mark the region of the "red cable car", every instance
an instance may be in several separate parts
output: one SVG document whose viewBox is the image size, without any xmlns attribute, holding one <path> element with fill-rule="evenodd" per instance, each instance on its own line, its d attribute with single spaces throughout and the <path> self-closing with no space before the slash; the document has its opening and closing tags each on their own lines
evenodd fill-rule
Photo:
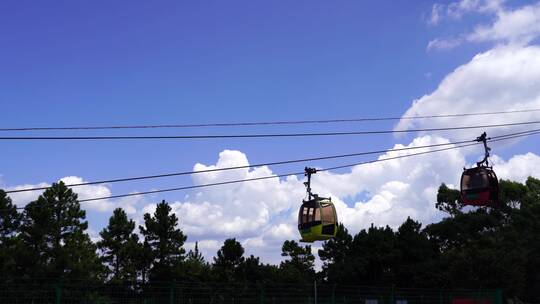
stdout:
<svg viewBox="0 0 540 304">
<path fill-rule="evenodd" d="M 485 156 L 483 160 L 477 163 L 477 167 L 473 168 L 465 169 L 461 177 L 461 199 L 465 205 L 491 207 L 495 208 L 499 206 L 499 192 L 498 179 L 492 167 L 489 166 L 488 160 L 490 148 L 487 145 L 487 139 L 485 131 L 476 141 L 483 142 L 485 150 Z"/>
</svg>

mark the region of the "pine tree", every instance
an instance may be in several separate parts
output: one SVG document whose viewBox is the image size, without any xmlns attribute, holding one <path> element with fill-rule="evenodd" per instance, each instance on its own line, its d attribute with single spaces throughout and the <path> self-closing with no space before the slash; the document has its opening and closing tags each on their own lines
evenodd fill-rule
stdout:
<svg viewBox="0 0 540 304">
<path fill-rule="evenodd" d="M 399 253 L 399 261 L 396 266 L 396 285 L 404 287 L 416 287 L 425 285 L 427 280 L 431 281 L 434 280 L 433 276 L 429 268 L 433 263 L 437 251 L 435 246 L 428 238 L 426 234 L 421 229 L 422 224 L 409 218 L 399 227 L 396 233 L 396 248 Z"/>
<path fill-rule="evenodd" d="M 20 226 L 21 216 L 17 210 L 17 206 L 13 204 L 11 200 L 3 190 L 0 190 L 0 244 L 3 244 L 7 240 L 13 238 L 18 232 Z"/>
<path fill-rule="evenodd" d="M 17 208 L 3 190 L 0 190 L 0 281 L 5 281 L 10 278 L 13 278 L 16 274 L 16 265 L 15 252 L 17 244 L 17 236 L 19 232 L 21 217 L 17 210 Z"/>
<path fill-rule="evenodd" d="M 252 283 L 261 282 L 265 280 L 264 266 L 260 262 L 259 257 L 255 257 L 254 255 L 250 255 L 249 257 L 245 259 L 243 263 L 240 265 L 241 271 L 243 278 L 244 283 Z"/>
<path fill-rule="evenodd" d="M 180 229 L 177 228 L 178 224 L 178 219 L 174 213 L 171 214 L 171 208 L 164 200 L 158 204 L 153 216 L 148 213 L 144 215 L 145 226 L 140 226 L 140 230 L 152 252 L 152 262 L 151 276 L 153 280 L 170 280 L 174 275 L 175 270 L 180 264 L 184 258 L 185 251 L 182 247 L 187 238 Z"/>
<path fill-rule="evenodd" d="M 128 220 L 126 213 L 122 208 L 116 208 L 110 218 L 108 226 L 100 232 L 101 240 L 96 244 L 102 253 L 102 260 L 109 266 L 109 270 L 113 275 L 112 280 L 117 282 L 128 281 L 132 281 L 136 280 L 136 253 L 138 240 L 138 236 L 134 233 L 135 223 L 133 220 Z"/>
<path fill-rule="evenodd" d="M 201 252 L 199 251 L 198 246 L 198 242 L 196 242 L 195 245 L 194 250 L 190 250 L 187 255 L 187 260 L 190 261 L 202 263 L 206 263 L 205 262 L 204 258 Z"/>
<path fill-rule="evenodd" d="M 37 200 L 30 203 L 25 207 L 21 229 L 21 238 L 24 246 L 23 255 L 23 265 L 28 276 L 35 276 L 59 278 L 66 277 L 79 279 L 94 278 L 100 274 L 101 266 L 96 253 L 96 248 L 85 231 L 88 226 L 85 220 L 85 211 L 80 209 L 80 205 L 77 199 L 77 195 L 72 190 L 67 188 L 63 182 L 54 184 L 41 195 Z"/>
<path fill-rule="evenodd" d="M 324 278 L 330 282 L 335 283 L 350 282 L 350 280 L 354 275 L 350 266 L 352 257 L 351 253 L 352 237 L 344 226 L 343 224 L 339 224 L 337 233 L 335 237 L 323 243 L 322 248 L 317 252 L 322 262 L 323 260 L 322 273 Z"/>
<path fill-rule="evenodd" d="M 280 267 L 283 279 L 288 282 L 302 282 L 300 283 L 312 282 L 315 277 L 314 263 L 315 259 L 314 255 L 311 252 L 311 245 L 301 246 L 294 240 L 287 240 L 283 243 L 281 256 L 287 258 L 285 261 L 281 262 Z"/>
<path fill-rule="evenodd" d="M 148 278 L 148 274 L 151 268 L 154 258 L 152 251 L 152 249 L 146 240 L 145 241 L 136 243 L 133 253 L 134 253 L 135 263 L 136 275 L 142 279 L 142 283 L 145 284 Z"/>
<path fill-rule="evenodd" d="M 350 266 L 356 273 L 356 283 L 363 284 L 369 284 L 390 285 L 394 283 L 395 271 L 399 256 L 399 252 L 396 247 L 396 239 L 394 231 L 388 226 L 384 227 L 376 227 L 372 224 L 370 228 L 366 230 L 362 230 L 354 236 L 352 245 L 351 255 L 354 256 L 354 263 Z"/>
<path fill-rule="evenodd" d="M 205 260 L 202 254 L 198 248 L 198 242 L 196 242 L 194 249 L 189 251 L 186 259 L 183 265 L 183 271 L 184 275 L 192 279 L 196 279 L 200 281 L 206 281 L 208 278 L 210 270 L 210 266 Z"/>
<path fill-rule="evenodd" d="M 235 238 L 225 240 L 223 245 L 217 253 L 217 257 L 214 258 L 214 265 L 218 265 L 224 267 L 235 268 L 240 265 L 243 261 L 244 248 L 242 246 Z"/>
<path fill-rule="evenodd" d="M 243 255 L 244 253 L 244 249 L 240 243 L 234 238 L 224 240 L 223 246 L 218 250 L 217 255 L 214 259 L 213 268 L 218 280 L 222 281 L 231 280 L 235 275 L 239 266 L 243 263 L 244 259 Z"/>
</svg>

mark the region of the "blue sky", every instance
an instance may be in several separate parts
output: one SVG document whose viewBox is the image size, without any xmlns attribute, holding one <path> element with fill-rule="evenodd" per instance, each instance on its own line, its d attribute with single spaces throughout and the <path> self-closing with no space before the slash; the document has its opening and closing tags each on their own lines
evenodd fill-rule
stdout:
<svg viewBox="0 0 540 304">
<path fill-rule="evenodd" d="M 427 28 L 423 18 L 430 10 L 430 2 L 391 1 L 369 5 L 351 1 L 338 6 L 327 2 L 297 2 L 255 3 L 251 1 L 227 3 L 211 2 L 167 2 L 157 5 L 144 2 L 132 3 L 67 2 L 54 5 L 36 2 L 3 2 L 0 33 L 4 41 L 1 50 L 0 96 L 5 113 L 1 124 L 5 126 L 30 126 L 213 122 L 341 118 L 380 115 L 399 116 L 408 108 L 412 100 L 435 88 L 443 76 L 471 56 L 467 49 L 450 54 L 427 54 L 425 49 L 434 29 Z M 147 171 L 151 172 L 189 167 L 196 161 L 213 161 L 216 154 L 224 148 L 240 148 L 262 161 L 274 156 L 305 155 L 311 149 L 292 141 L 251 141 L 218 142 L 114 143 L 2 143 L 6 162 L 1 165 L 10 184 L 49 180 L 75 173 L 90 178 Z M 341 146 L 354 138 L 309 140 L 301 143 Z M 370 145 L 387 144 L 389 138 L 370 138 Z M 216 132 L 220 130 L 205 129 L 184 132 Z M 276 146 L 283 145 L 284 153 L 278 153 Z M 347 125 L 342 128 L 355 128 L 359 126 Z M 180 133 L 175 130 L 158 133 Z M 12 158 L 24 160 L 13 163 Z M 244 132 L 245 127 L 233 131 Z"/>
<path fill-rule="evenodd" d="M 452 16 L 452 2 L 440 2 L 440 21 L 433 22 L 435 1 L 343 1 L 338 3 L 325 1 L 165 1 L 161 2 L 87 1 L 3 1 L 0 5 L 0 101 L 2 107 L 1 127 L 194 123 L 348 118 L 382 116 L 400 116 L 410 109 L 413 101 L 437 91 L 443 79 L 478 55 L 506 44 L 522 48 L 533 45 L 535 39 L 517 43 L 510 38 L 476 39 L 463 38 L 479 24 L 489 25 L 504 17 L 504 13 L 526 8 L 536 2 L 509 1 L 486 13 L 481 6 L 463 8 L 459 17 Z M 226 149 L 242 151 L 251 163 L 390 148 L 396 143 L 409 145 L 416 135 L 398 138 L 389 136 L 284 139 L 106 142 L 0 142 L 0 186 L 9 187 L 26 184 L 50 183 L 66 176 L 75 176 L 91 180 L 189 170 L 197 163 L 215 165 L 219 153 Z M 392 129 L 396 122 L 290 127 L 247 127 L 167 130 L 115 131 L 106 134 L 200 134 Z M 190 177 L 107 185 L 112 194 L 193 184 Z M 137 219 L 145 206 L 162 199 L 186 203 L 186 195 L 195 196 L 196 192 L 176 192 L 144 198 L 135 203 L 137 211 L 132 216 Z M 501 147 L 497 154 L 504 159 L 538 149 L 537 140 L 526 140 L 517 145 Z M 338 196 L 350 206 L 377 196 L 375 192 L 359 187 L 356 192 Z M 89 210 L 90 227 L 98 232 L 112 213 Z M 270 215 L 267 229 L 295 211 L 290 205 L 285 211 Z M 428 49 L 428 43 L 437 39 L 454 39 L 456 46 Z M 274 174 L 302 170 L 303 164 L 270 168 Z M 219 240 L 229 235 L 206 232 L 191 239 Z M 488 104 L 479 103 L 477 108 L 465 108 L 464 113 L 491 110 Z M 205 192 L 207 201 L 217 205 L 228 204 Z M 318 166 L 337 165 L 344 161 L 312 163 Z M 255 229 L 243 239 L 257 239 Z M 89 130 L 85 135 L 106 133 Z M 476 1 L 487 5 L 498 1 Z M 497 104 L 498 109 L 505 109 L 504 104 Z"/>
</svg>

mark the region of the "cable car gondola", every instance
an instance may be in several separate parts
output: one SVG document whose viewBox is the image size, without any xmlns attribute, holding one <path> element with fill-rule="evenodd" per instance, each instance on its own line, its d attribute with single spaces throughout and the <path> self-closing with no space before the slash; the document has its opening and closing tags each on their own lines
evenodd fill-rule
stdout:
<svg viewBox="0 0 540 304">
<path fill-rule="evenodd" d="M 491 207 L 495 208 L 499 206 L 499 192 L 498 179 L 493 169 L 489 164 L 488 160 L 490 148 L 487 145 L 487 139 L 485 131 L 476 141 L 483 142 L 485 151 L 485 156 L 483 160 L 477 163 L 477 166 L 473 168 L 465 169 L 464 170 L 461 177 L 461 199 L 465 205 Z"/>
<path fill-rule="evenodd" d="M 330 198 L 319 197 L 317 194 L 312 194 L 310 185 L 311 179 L 311 174 L 317 173 L 316 169 L 305 167 L 305 174 L 307 177 L 307 182 L 304 183 L 307 189 L 308 199 L 304 200 L 299 210 L 298 219 L 298 228 L 302 238 L 300 241 L 305 242 L 324 241 L 334 237 L 337 232 L 337 214 L 334 206 Z"/>
</svg>

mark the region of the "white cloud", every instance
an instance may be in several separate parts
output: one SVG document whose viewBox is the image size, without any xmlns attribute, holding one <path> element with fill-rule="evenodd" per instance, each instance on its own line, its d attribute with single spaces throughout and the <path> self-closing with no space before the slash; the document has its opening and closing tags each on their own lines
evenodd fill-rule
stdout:
<svg viewBox="0 0 540 304">
<path fill-rule="evenodd" d="M 260 256 L 263 262 L 277 264 L 282 260 L 280 254 L 283 240 L 300 238 L 296 227 L 297 211 L 305 191 L 302 181 L 293 176 L 288 178 L 244 183 L 203 189 L 189 196 L 183 201 L 172 202 L 171 206 L 179 218 L 181 228 L 189 238 L 185 249 L 193 249 L 196 241 L 205 258 L 210 262 L 226 238 L 236 237 L 246 249 L 245 255 Z M 346 173 L 318 172 L 313 179 L 313 190 L 319 194 L 332 197 L 340 219 L 353 234 L 373 223 L 378 226 L 390 225 L 396 229 L 409 215 L 425 224 L 438 220 L 443 215 L 434 208 L 438 186 L 443 182 L 457 184 L 465 159 L 463 150 L 448 151 L 357 166 Z M 506 162 L 495 156 L 493 161 L 500 177 L 522 181 L 531 174 L 540 176 L 540 157 L 531 153 L 515 156 Z M 214 173 L 197 177 L 196 182 L 222 181 L 226 178 L 242 179 L 273 174 L 268 166 L 245 171 L 241 174 L 230 172 L 222 175 Z M 249 163 L 244 153 L 226 150 L 221 153 L 215 167 Z M 423 136 L 415 139 L 408 145 L 395 144 L 394 148 L 400 148 L 442 143 L 447 143 L 448 139 L 436 136 Z M 136 213 L 135 221 L 140 225 L 142 213 L 154 213 L 156 204 L 147 204 Z M 382 159 L 430 150 L 426 148 L 420 150 L 391 152 L 378 156 Z M 77 177 L 68 177 L 63 180 L 71 183 L 84 181 Z M 100 239 L 96 229 L 90 232 L 93 241 Z M 96 194 L 87 189 L 81 192 L 81 197 Z M 95 211 L 110 210 L 116 202 Z M 197 165 L 201 170 L 212 166 Z M 319 244 L 312 244 L 314 253 Z M 355 199 L 360 194 L 364 194 L 365 198 Z M 100 195 L 106 194 L 108 190 L 101 190 Z"/>
<path fill-rule="evenodd" d="M 427 50 L 429 51 L 434 50 L 446 50 L 454 48 L 458 46 L 462 43 L 462 39 L 458 38 L 446 38 L 448 39 L 441 38 L 437 38 L 430 41 L 429 42 L 427 46 Z"/>
<path fill-rule="evenodd" d="M 200 189 L 190 193 L 183 199 L 171 203 L 172 208 L 179 218 L 181 228 L 188 237 L 187 250 L 198 240 L 200 249 L 209 262 L 226 238 L 235 237 L 246 247 L 246 255 L 253 254 L 261 257 L 263 261 L 279 264 L 283 240 L 299 238 L 296 224 L 298 207 L 305 196 L 305 189 L 301 180 L 294 176 L 283 179 L 269 179 Z M 463 149 L 423 155 L 358 166 L 345 173 L 319 172 L 313 177 L 313 191 L 323 196 L 332 196 L 340 219 L 353 234 L 372 225 L 397 227 L 409 216 L 426 224 L 439 220 L 443 215 L 434 208 L 437 189 L 441 183 L 457 184 L 469 150 Z M 540 47 L 534 46 L 524 47 L 506 46 L 480 54 L 448 75 L 435 91 L 416 100 L 404 115 L 408 116 L 453 113 L 463 113 L 531 108 L 540 108 Z M 540 120 L 540 112 L 500 116 L 466 117 L 459 119 L 401 120 L 396 129 L 423 127 L 446 127 L 534 120 Z M 540 157 L 531 153 L 515 156 L 506 161 L 495 156 L 492 160 L 499 177 L 523 182 L 528 175 L 540 176 Z M 253 178 L 274 175 L 270 167 L 263 167 L 196 174 L 191 177 L 196 185 L 223 181 Z M 459 132 L 432 132 L 428 135 L 422 134 L 407 144 L 396 144 L 393 148 L 400 148 L 445 143 L 456 140 L 472 139 L 483 130 L 470 130 Z M 248 157 L 240 151 L 225 150 L 220 153 L 216 164 L 208 165 L 197 163 L 193 169 L 198 170 L 249 165 Z M 132 213 L 136 211 L 137 198 L 133 200 L 118 200 L 84 205 L 96 211 L 108 211 L 121 204 Z M 82 198 L 111 195 L 108 184 L 74 189 Z M 378 157 L 382 159 L 430 150 L 426 148 L 421 150 L 389 152 Z M 140 225 L 142 213 L 154 213 L 156 204 L 147 204 L 136 213 L 135 219 Z M 489 128 L 488 135 L 495 135 L 520 130 L 525 128 L 503 128 L 496 131 Z M 65 177 L 65 183 L 84 182 L 81 177 Z M 33 198 L 20 198 L 16 201 L 27 202 Z M 29 187 L 34 185 L 24 185 L 11 188 Z"/>
<path fill-rule="evenodd" d="M 495 171 L 499 178 L 506 179 L 519 182 L 524 183 L 529 176 L 540 178 L 540 156 L 530 152 L 525 154 L 520 155 L 516 155 L 511 158 L 506 162 L 498 157 L 493 157 L 492 160 L 494 167 Z"/>
<path fill-rule="evenodd" d="M 427 23 L 430 25 L 437 25 L 440 21 L 442 19 L 442 15 L 444 11 L 445 7 L 444 5 L 437 3 L 436 3 L 432 6 L 432 10 L 430 16 L 427 20 Z"/>
<path fill-rule="evenodd" d="M 453 2 L 447 5 L 446 9 L 446 13 L 449 17 L 458 19 L 463 17 L 463 15 L 470 13 L 491 13 L 496 12 L 501 10 L 504 0 L 460 0 L 462 1 Z"/>
<path fill-rule="evenodd" d="M 114 200 L 100 200 L 82 203 L 84 209 L 102 212 L 109 212 L 118 207 L 122 207 L 128 215 L 136 213 L 136 204 L 143 198 L 140 196 L 132 196 Z M 106 197 L 111 195 L 111 191 L 105 183 L 100 185 L 89 185 L 74 187 L 72 188 L 80 200 L 99 197 Z M 21 207 L 25 206 L 30 202 L 36 200 L 43 192 L 43 190 L 37 191 L 12 193 L 8 195 L 16 205 Z M 49 183 L 42 182 L 35 184 L 26 184 L 6 187 L 6 191 L 42 187 L 50 187 Z M 86 182 L 82 177 L 72 176 L 68 176 L 60 179 L 62 181 L 66 184 L 78 184 Z"/>
<path fill-rule="evenodd" d="M 540 47 L 536 46 L 521 47 L 513 46 L 502 46 L 477 55 L 469 62 L 461 66 L 446 76 L 435 91 L 414 101 L 411 107 L 405 112 L 404 116 L 501 111 L 540 108 Z M 540 120 L 540 112 L 525 113 L 490 116 L 470 116 L 458 118 L 446 118 L 415 120 L 401 120 L 394 128 L 399 129 L 449 127 L 473 125 L 500 124 L 523 121 Z M 442 132 L 434 133 L 454 140 L 473 139 L 484 130 L 464 130 L 459 132 Z M 491 136 L 538 128 L 538 124 L 519 127 L 509 127 L 486 130 Z"/>
<path fill-rule="evenodd" d="M 459 34 L 455 37 L 447 38 L 435 38 L 428 43 L 427 50 L 444 49 L 449 49 L 457 46 L 466 41 L 473 42 L 491 42 L 516 45 L 526 45 L 530 43 L 540 36 L 540 2 L 515 8 L 507 8 L 502 5 L 502 1 L 492 0 L 461 0 L 463 1 L 454 2 L 447 5 L 434 4 L 432 8 L 431 16 L 428 20 L 428 24 L 432 25 L 437 24 L 446 17 L 457 19 L 468 13 L 484 14 L 494 19 L 488 23 L 475 26 L 472 31 Z"/>
<path fill-rule="evenodd" d="M 90 185 L 86 186 L 79 186 L 72 189 L 78 194 L 78 198 L 82 200 L 83 199 L 98 197 L 103 197 L 111 195 L 111 191 L 107 186 L 103 185 Z M 87 209 L 99 211 L 109 211 L 113 209 L 111 201 L 105 200 L 100 200 L 85 204 L 85 208 Z M 71 184 L 77 184 L 86 182 L 81 177 L 73 176 L 69 176 L 61 179 L 66 185 Z"/>
<path fill-rule="evenodd" d="M 349 173 L 339 174 L 328 172 L 320 172 L 313 179 L 313 189 L 319 194 L 332 197 L 342 222 L 354 233 L 372 224 L 397 226 L 409 215 L 424 221 L 433 221 L 436 211 L 433 206 L 436 190 L 440 182 L 457 179 L 464 162 L 463 156 L 457 150 L 438 153 L 354 167 Z M 279 262 L 282 242 L 287 239 L 298 239 L 299 235 L 296 227 L 297 211 L 305 194 L 305 187 L 295 176 L 280 180 L 267 180 L 214 187 L 202 189 L 185 200 L 174 202 L 170 205 L 179 218 L 181 228 L 189 237 L 191 243 L 198 240 L 216 240 L 220 245 L 225 238 L 237 237 L 246 248 L 246 254 L 260 255 L 266 262 Z M 263 167 L 239 172 L 214 172 L 210 174 L 197 174 L 193 181 L 197 184 L 235 179 L 244 179 L 274 174 L 269 168 Z M 225 150 L 220 154 L 216 165 L 207 166 L 200 164 L 195 165 L 199 170 L 215 167 L 245 165 L 249 164 L 246 155 L 238 151 Z M 415 140 L 406 147 L 449 142 L 444 138 L 425 136 Z M 363 192 L 369 193 L 369 199 L 346 204 L 343 200 L 352 198 Z M 379 158 L 385 158 L 414 153 L 410 151 L 389 152 Z M 156 206 L 152 204 L 144 208 L 144 212 L 153 212 Z M 406 146 L 396 144 L 396 149 Z M 428 195 L 424 189 L 429 189 Z"/>
<path fill-rule="evenodd" d="M 426 224 L 439 220 L 444 215 L 434 208 L 438 186 L 444 182 L 450 186 L 457 185 L 468 154 L 471 150 L 478 151 L 479 147 L 465 148 L 353 167 L 348 173 L 319 172 L 313 179 L 312 187 L 319 195 L 332 197 L 340 219 L 353 234 L 372 225 L 397 227 L 409 216 Z M 299 239 L 296 227 L 297 209 L 304 194 L 304 187 L 295 176 L 284 180 L 251 182 L 210 189 L 203 189 L 184 201 L 175 203 L 175 208 L 187 233 L 201 239 L 221 239 L 225 237 L 238 236 L 246 248 L 246 253 L 260 255 L 266 262 L 279 263 L 281 245 L 285 239 Z M 480 54 L 448 75 L 435 91 L 416 100 L 404 116 L 514 110 L 540 107 L 540 47 L 501 46 L 490 51 Z M 403 120 L 397 124 L 396 129 L 504 123 L 519 121 L 540 120 L 540 112 L 533 112 L 499 116 L 470 116 L 457 119 Z M 540 157 L 531 153 L 523 155 L 517 155 L 506 161 L 494 155 L 492 159 L 499 177 L 523 182 L 529 175 L 540 176 Z M 430 132 L 430 136 L 421 134 L 407 145 L 396 144 L 394 148 L 421 146 L 475 138 L 482 130 L 470 130 L 459 132 Z M 235 179 L 243 179 L 274 174 L 269 168 L 263 167 L 252 170 L 244 169 L 227 173 L 219 172 L 196 175 L 194 182 L 198 184 Z M 224 150 L 215 165 L 196 164 L 195 169 L 200 170 L 230 166 L 243 166 L 249 164 L 247 157 L 239 151 Z M 532 128 L 528 126 L 487 130 L 491 136 Z M 382 159 L 426 151 L 427 148 L 421 150 L 391 152 L 378 156 Z M 477 6 L 463 2 L 463 12 Z"/>
<path fill-rule="evenodd" d="M 317 177 L 314 187 L 322 189 L 335 196 L 336 207 L 344 223 L 354 232 L 367 227 L 372 223 L 376 225 L 389 225 L 396 228 L 408 215 L 423 222 L 431 222 L 440 217 L 434 206 L 438 186 L 443 182 L 452 183 L 457 181 L 465 161 L 463 150 L 449 150 L 441 152 L 397 159 L 353 167 L 350 173 L 343 174 L 323 173 Z M 424 136 L 415 139 L 407 146 L 395 145 L 394 148 L 421 146 L 433 144 L 448 143 L 446 139 L 434 136 Z M 381 155 L 378 159 L 382 159 L 427 151 L 433 149 L 424 149 L 392 152 Z M 360 193 L 368 193 L 368 199 L 360 201 L 347 205 L 343 203 L 342 199 L 353 198 Z"/>
<path fill-rule="evenodd" d="M 467 39 L 474 42 L 491 41 L 518 44 L 528 44 L 540 35 L 540 2 L 535 4 L 524 6 L 514 10 L 499 10 L 496 15 L 496 19 L 492 24 L 479 26 L 475 28 L 473 32 L 468 35 Z"/>
<path fill-rule="evenodd" d="M 438 186 L 444 182 L 451 186 L 458 183 L 462 170 L 466 163 L 464 150 L 448 150 L 446 151 L 358 166 L 345 173 L 319 172 L 313 178 L 313 191 L 323 196 L 331 196 L 341 220 L 352 234 L 373 224 L 377 226 L 388 225 L 396 229 L 409 216 L 426 224 L 439 220 L 444 215 L 434 208 Z M 195 241 L 199 241 L 199 247 L 209 262 L 226 238 L 236 237 L 246 249 L 246 255 L 253 254 L 261 257 L 263 262 L 279 264 L 282 242 L 288 239 L 300 239 L 296 226 L 297 211 L 306 189 L 294 176 L 287 179 L 258 182 L 250 182 L 202 189 L 184 201 L 178 201 L 170 204 L 180 220 L 180 227 L 189 237 L 188 249 L 193 247 Z M 513 157 L 507 162 L 494 155 L 493 161 L 499 177 L 522 181 L 529 175 L 539 175 L 540 157 L 530 153 Z M 239 151 L 226 151 L 221 152 L 216 165 L 206 166 L 198 163 L 197 168 L 218 167 L 226 163 L 230 165 L 249 164 L 247 156 Z M 449 139 L 426 135 L 415 139 L 408 145 L 394 145 L 398 148 L 447 143 Z M 244 170 L 242 174 L 234 174 L 233 179 L 243 179 L 262 175 L 258 168 L 253 170 Z M 378 156 L 382 159 L 430 150 L 426 149 L 391 152 Z M 215 172 L 207 177 L 197 177 L 197 183 L 206 183 L 210 181 L 223 181 L 224 177 Z M 153 212 L 155 208 L 154 204 L 145 207 L 144 211 Z M 264 168 L 264 174 L 273 174 L 270 168 Z M 366 198 L 356 199 L 359 194 L 364 194 Z M 525 158 L 530 165 L 522 165 Z"/>
<path fill-rule="evenodd" d="M 495 13 L 503 9 L 502 8 L 503 0 L 462 0 L 449 3 L 450 4 L 443 4 L 437 3 L 433 4 L 430 16 L 427 20 L 428 25 L 436 25 L 446 18 L 455 19 L 461 19 L 465 14 L 476 13 L 484 14 L 489 13 Z"/>
<path fill-rule="evenodd" d="M 101 236 L 100 236 L 99 232 L 98 232 L 90 227 L 89 227 L 86 232 L 87 232 L 92 242 L 96 243 L 100 241 L 101 240 Z"/>
<path fill-rule="evenodd" d="M 193 195 L 188 197 L 183 201 L 174 202 L 170 205 L 178 215 L 187 234 L 195 236 L 234 237 L 257 237 L 270 222 L 270 218 L 288 211 L 293 205 L 297 205 L 304 195 L 303 187 L 296 177 L 292 176 L 285 180 L 270 179 L 206 188 L 202 189 Z M 224 181 L 248 179 L 273 175 L 272 171 L 267 167 L 258 167 L 251 170 L 247 169 L 232 170 L 195 174 L 192 177 L 195 184 L 204 184 Z M 195 164 L 194 171 L 218 168 L 248 165 L 247 157 L 239 151 L 226 150 L 220 153 L 218 161 L 215 165 L 208 166 L 201 164 Z"/>
<path fill-rule="evenodd" d="M 39 191 L 34 191 L 32 192 L 22 192 L 10 193 L 9 196 L 12 200 L 14 204 L 15 204 L 19 207 L 24 207 L 30 202 L 36 199 L 42 193 Z M 31 188 L 38 188 L 51 186 L 47 183 L 39 183 L 37 184 L 25 184 L 5 187 L 5 191 L 21 190 Z"/>
<path fill-rule="evenodd" d="M 212 262 L 212 258 L 216 255 L 216 252 L 220 249 L 223 244 L 223 240 L 211 239 L 203 239 L 197 241 L 198 250 L 204 257 L 207 262 Z M 190 250 L 194 250 L 195 246 L 195 241 L 191 241 L 187 240 L 189 241 L 185 243 L 184 246 L 186 253 Z M 189 234 L 188 237 L 189 239 Z"/>
</svg>

